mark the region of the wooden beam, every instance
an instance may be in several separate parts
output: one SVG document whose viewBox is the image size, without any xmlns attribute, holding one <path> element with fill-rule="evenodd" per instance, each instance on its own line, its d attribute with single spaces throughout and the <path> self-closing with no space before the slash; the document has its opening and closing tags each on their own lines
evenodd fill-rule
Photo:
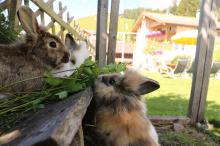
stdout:
<svg viewBox="0 0 220 146">
<path fill-rule="evenodd" d="M 207 96 L 209 80 L 213 54 L 215 35 L 216 31 L 217 13 L 217 0 L 202 0 L 201 6 L 200 11 L 201 9 L 200 16 L 197 43 L 195 61 L 195 69 L 193 73 L 193 79 L 191 91 L 190 102 L 189 101 L 188 116 L 190 117 L 192 124 L 195 124 L 196 122 L 200 122 L 204 120 L 204 116 L 206 100 Z"/>
<path fill-rule="evenodd" d="M 63 18 L 63 13 L 65 12 L 67 8 L 65 6 L 63 9 L 62 4 L 62 3 L 60 0 L 59 5 L 59 15 L 62 20 Z M 60 33 L 61 39 L 64 43 L 64 30 L 65 30 L 61 25 L 60 28 Z"/>
<path fill-rule="evenodd" d="M 97 21 L 96 42 L 96 59 L 98 62 L 99 67 L 102 67 L 106 65 L 106 52 L 108 36 L 107 33 L 107 29 L 108 11 L 108 0 L 98 0 L 98 8 L 97 17 Z"/>
<path fill-rule="evenodd" d="M 19 22 L 19 21 L 16 13 L 18 8 L 21 4 L 22 1 L 20 0 L 12 0 L 14 1 L 10 1 L 9 16 L 10 25 L 12 25 L 16 31 L 17 30 L 20 29 L 18 28 Z"/>
<path fill-rule="evenodd" d="M 49 0 L 45 3 L 50 7 L 53 5 L 53 4 L 55 0 Z M 41 9 L 38 9 L 35 13 L 36 17 L 38 17 L 41 13 Z"/>
<path fill-rule="evenodd" d="M 118 19 L 119 9 L 120 0 L 113 0 L 111 1 L 111 5 L 110 22 L 109 34 L 108 49 L 107 60 L 107 64 L 114 63 L 115 61 L 115 56 L 117 40 L 118 23 Z"/>
<path fill-rule="evenodd" d="M 77 132 L 79 135 L 79 137 L 82 137 L 82 130 L 80 130 L 82 120 L 84 116 L 92 98 L 92 92 L 91 88 L 87 88 L 87 89 L 83 91 L 73 95 L 64 100 L 47 105 L 45 108 L 35 113 L 28 118 L 24 121 L 22 121 L 20 125 L 18 125 L 16 129 L 20 129 L 7 134 L 0 136 L 0 145 L 3 146 L 61 146 L 70 146 L 73 141 Z M 17 136 L 12 136 L 14 132 Z M 81 140 L 81 138 L 78 140 L 77 141 Z M 82 143 L 84 142 L 79 142 Z"/>
<path fill-rule="evenodd" d="M 45 22 L 44 13 L 41 9 L 40 19 L 41 17 L 41 25 L 44 26 L 45 26 Z"/>
<path fill-rule="evenodd" d="M 34 3 L 39 7 L 46 13 L 51 17 L 59 24 L 61 25 L 71 33 L 75 36 L 80 39 L 84 39 L 80 36 L 79 36 L 77 32 L 71 27 L 60 18 L 59 15 L 58 15 L 48 6 L 42 1 L 40 0 L 32 0 L 33 4 Z"/>
<path fill-rule="evenodd" d="M 9 7 L 10 6 L 9 3 L 10 5 L 9 0 L 6 0 L 1 3 L 0 4 L 0 8 L 3 10 Z"/>
</svg>

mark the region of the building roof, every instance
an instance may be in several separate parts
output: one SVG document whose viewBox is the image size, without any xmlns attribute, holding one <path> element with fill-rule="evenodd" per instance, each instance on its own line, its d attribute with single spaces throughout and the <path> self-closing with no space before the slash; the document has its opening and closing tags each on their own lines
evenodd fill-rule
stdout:
<svg viewBox="0 0 220 146">
<path fill-rule="evenodd" d="M 158 22 L 163 25 L 167 25 L 167 24 L 180 26 L 191 27 L 196 27 L 194 28 L 198 27 L 198 23 L 199 23 L 197 19 L 194 17 L 178 16 L 170 14 L 169 15 L 167 14 L 151 13 L 145 12 L 144 14 L 143 12 L 136 22 L 133 28 L 132 27 L 132 32 L 137 32 L 139 27 L 140 27 L 143 17 L 153 20 L 157 22 Z M 220 23 L 218 23 L 218 29 L 220 29 Z"/>
</svg>

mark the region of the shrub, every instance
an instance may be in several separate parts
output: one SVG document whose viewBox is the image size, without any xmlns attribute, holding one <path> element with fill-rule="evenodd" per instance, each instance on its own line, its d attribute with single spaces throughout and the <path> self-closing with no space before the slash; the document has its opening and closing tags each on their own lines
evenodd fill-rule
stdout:
<svg viewBox="0 0 220 146">
<path fill-rule="evenodd" d="M 0 10 L 0 43 L 5 44 L 7 44 L 13 42 L 15 40 L 16 40 L 18 33 L 13 29 L 13 25 L 11 25 L 9 21 L 5 16 L 6 15 L 4 15 L 2 10 Z"/>
</svg>

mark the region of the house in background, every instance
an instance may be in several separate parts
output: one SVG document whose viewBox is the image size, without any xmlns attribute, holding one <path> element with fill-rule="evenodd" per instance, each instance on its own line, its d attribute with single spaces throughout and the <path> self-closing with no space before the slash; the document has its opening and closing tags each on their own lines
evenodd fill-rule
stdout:
<svg viewBox="0 0 220 146">
<path fill-rule="evenodd" d="M 199 20 L 199 18 L 192 17 L 178 16 L 171 14 L 166 14 L 150 13 L 146 12 L 141 14 L 135 24 L 131 31 L 134 33 L 141 33 L 141 31 L 145 29 L 141 28 L 143 29 L 140 28 L 145 26 L 148 31 L 148 33 L 153 32 L 158 32 L 162 33 L 155 39 L 162 40 L 171 40 L 171 37 L 177 33 L 182 31 L 196 29 L 198 28 Z M 217 30 L 219 33 L 220 29 L 220 23 L 218 23 Z M 145 25 L 142 25 L 142 23 L 145 23 Z"/>
</svg>

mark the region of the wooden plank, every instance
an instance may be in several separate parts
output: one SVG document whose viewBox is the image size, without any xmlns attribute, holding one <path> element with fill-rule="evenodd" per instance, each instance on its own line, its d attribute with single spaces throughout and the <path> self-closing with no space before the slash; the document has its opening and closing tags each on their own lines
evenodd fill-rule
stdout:
<svg viewBox="0 0 220 146">
<path fill-rule="evenodd" d="M 40 8 L 51 17 L 59 24 L 63 27 L 70 33 L 72 34 L 77 38 L 81 40 L 82 40 L 86 39 L 82 37 L 83 36 L 78 35 L 77 31 L 76 31 L 69 25 L 60 18 L 59 15 L 58 15 L 47 5 L 42 1 L 40 0 L 33 0 L 31 1 L 35 4 Z M 94 47 L 89 41 L 88 43 L 89 47 L 90 47 L 94 49 Z"/>
<path fill-rule="evenodd" d="M 98 0 L 98 8 L 97 17 L 97 21 L 96 42 L 96 59 L 98 62 L 98 66 L 101 67 L 105 66 L 106 64 L 106 50 L 108 37 L 107 32 L 107 28 L 108 10 L 108 0 Z"/>
<path fill-rule="evenodd" d="M 45 3 L 50 7 L 53 5 L 53 4 L 55 0 L 49 0 Z M 36 17 L 38 17 L 41 13 L 41 9 L 38 9 L 35 13 Z"/>
<path fill-rule="evenodd" d="M 92 98 L 92 92 L 91 88 L 87 88 L 86 90 L 79 93 L 73 95 L 62 101 L 54 103 L 49 105 L 45 108 L 39 111 L 18 126 L 19 131 L 19 135 L 16 137 L 11 137 L 15 139 L 10 139 L 13 132 L 9 133 L 8 136 L 6 135 L 0 137 L 0 142 L 5 142 L 0 144 L 0 145 L 5 146 L 34 146 L 38 145 L 47 146 L 70 146 L 77 132 L 80 134 L 80 131 L 78 132 L 82 122 L 82 120 L 86 112 L 88 106 Z M 4 141 L 4 137 L 8 139 Z"/>
<path fill-rule="evenodd" d="M 59 15 L 62 20 L 63 18 L 63 13 L 64 13 L 66 9 L 64 8 L 62 8 L 62 3 L 60 0 L 59 5 Z M 61 39 L 64 43 L 64 30 L 65 30 L 61 25 L 60 29 L 60 33 Z"/>
<path fill-rule="evenodd" d="M 176 123 L 180 123 L 186 125 L 190 123 L 190 118 L 189 118 L 185 116 L 149 116 L 149 118 L 153 123 L 162 122 L 162 123 L 165 122 L 163 123 L 167 122 Z"/>
<path fill-rule="evenodd" d="M 19 21 L 20 20 L 18 20 L 16 12 L 19 7 L 21 4 L 22 0 L 12 0 L 14 1 L 10 1 L 9 15 L 9 19 L 10 25 L 11 25 L 15 28 L 14 29 L 18 30 L 19 28 L 18 29 Z"/>
<path fill-rule="evenodd" d="M 3 10 L 9 7 L 10 5 L 9 6 L 10 2 L 9 4 L 10 1 L 9 0 L 6 0 L 1 3 L 0 4 L 0 8 Z"/>
<path fill-rule="evenodd" d="M 109 34 L 108 49 L 107 60 L 107 64 L 114 63 L 115 61 L 116 44 L 117 40 L 117 36 L 118 24 L 118 20 L 119 8 L 120 0 L 113 0 L 111 1 L 111 5 L 110 22 Z"/>
<path fill-rule="evenodd" d="M 41 9 L 40 19 L 41 17 L 41 25 L 44 26 L 45 26 L 45 24 L 44 13 Z"/>
<path fill-rule="evenodd" d="M 190 102 L 189 101 L 188 116 L 190 117 L 192 124 L 195 124 L 196 122 L 200 122 L 204 120 L 204 116 L 205 106 L 207 96 L 209 80 L 210 73 L 211 67 L 212 59 L 214 44 L 216 26 L 217 14 L 217 7 L 216 9 L 217 0 L 202 0 L 199 25 L 199 26 L 196 51 L 195 62 L 195 69 L 193 73 L 193 79 L 191 91 Z"/>
</svg>

